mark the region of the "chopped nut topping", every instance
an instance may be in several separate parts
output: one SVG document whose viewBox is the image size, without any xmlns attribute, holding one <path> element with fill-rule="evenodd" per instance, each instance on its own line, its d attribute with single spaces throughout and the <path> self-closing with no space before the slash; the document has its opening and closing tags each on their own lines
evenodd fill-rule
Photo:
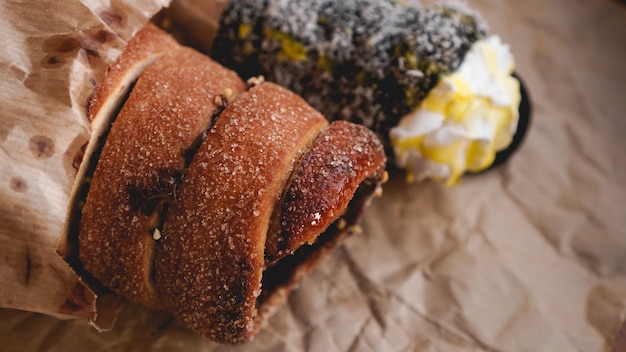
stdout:
<svg viewBox="0 0 626 352">
<path fill-rule="evenodd" d="M 265 81 L 265 80 L 264 76 L 255 76 L 257 77 L 252 77 L 248 79 L 246 83 L 250 88 L 255 86 L 259 85 Z"/>
<path fill-rule="evenodd" d="M 154 240 L 159 240 L 161 237 L 161 233 L 159 229 L 157 228 L 155 228 L 153 232 L 153 235 L 152 236 Z"/>
<path fill-rule="evenodd" d="M 224 90 L 224 94 L 223 94 L 226 99 L 229 100 L 232 98 L 233 94 L 233 90 L 231 88 L 227 88 Z"/>
<path fill-rule="evenodd" d="M 353 225 L 355 226 L 350 227 L 349 231 L 354 234 L 356 235 L 361 234 L 363 233 L 363 229 L 358 225 Z"/>
<path fill-rule="evenodd" d="M 389 173 L 387 171 L 383 171 L 385 172 L 383 173 L 381 181 L 382 183 L 386 183 L 389 179 Z"/>
<path fill-rule="evenodd" d="M 337 223 L 337 228 L 338 230 L 342 230 L 345 229 L 346 225 L 347 225 L 347 221 L 345 219 L 341 218 L 340 218 Z"/>
</svg>

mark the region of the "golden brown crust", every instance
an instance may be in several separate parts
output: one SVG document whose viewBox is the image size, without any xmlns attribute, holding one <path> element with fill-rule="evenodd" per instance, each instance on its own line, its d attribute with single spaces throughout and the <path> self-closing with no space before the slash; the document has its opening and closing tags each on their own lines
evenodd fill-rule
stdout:
<svg viewBox="0 0 626 352">
<path fill-rule="evenodd" d="M 386 160 L 383 148 L 371 131 L 365 127 L 342 121 L 336 121 L 319 135 L 305 156 L 287 192 L 282 205 L 280 228 L 269 232 L 266 256 L 270 263 L 294 252 L 306 243 L 313 243 L 319 235 L 325 231 L 328 226 L 343 214 L 360 184 L 368 177 L 382 177 Z"/>
<path fill-rule="evenodd" d="M 85 188 L 83 182 L 86 176 L 93 171 L 98 153 L 104 144 L 104 139 L 112 121 L 116 116 L 123 101 L 127 96 L 130 89 L 143 70 L 167 52 L 178 49 L 180 46 L 172 37 L 151 24 L 148 24 L 131 39 L 117 59 L 107 70 L 94 95 L 90 100 L 87 113 L 91 124 L 91 134 L 80 163 L 76 177 L 78 181 L 74 183 L 70 196 L 72 206 L 68 207 L 68 218 L 78 219 L 80 211 L 79 205 L 84 199 Z M 74 254 L 71 249 L 65 243 L 60 249 L 61 256 L 67 257 Z M 71 236 L 72 229 L 66 229 L 64 234 Z M 64 238 L 60 243 L 66 242 L 68 238 Z"/>
<path fill-rule="evenodd" d="M 304 277 L 349 235 L 359 231 L 357 221 L 372 197 L 380 195 L 381 185 L 386 182 L 385 159 L 382 145 L 371 132 L 363 127 L 343 122 L 334 122 L 330 128 L 320 134 L 307 153 L 289 187 L 288 194 L 302 193 L 303 198 L 283 201 L 283 208 L 306 209 L 317 206 L 314 202 L 323 199 L 334 199 L 333 189 L 343 181 L 344 198 L 334 205 L 337 214 L 348 197 L 350 203 L 343 209 L 339 218 L 335 219 L 331 217 L 321 218 L 322 222 L 332 221 L 323 233 L 313 232 L 316 225 L 311 226 L 292 211 L 284 211 L 281 215 L 284 219 L 281 223 L 285 228 L 296 227 L 301 223 L 300 232 L 296 231 L 294 240 L 287 238 L 287 242 L 292 244 L 293 254 L 274 259 L 264 273 L 262 285 L 263 291 L 257 302 L 258 314 L 255 327 L 259 329 L 265 320 L 285 302 L 289 293 L 296 288 Z M 314 187 L 315 183 L 308 184 L 312 178 L 327 177 L 339 173 L 339 177 L 325 180 L 336 186 L 327 189 L 323 187 Z M 294 242 L 302 242 L 304 237 L 305 242 L 315 241 L 311 244 L 302 244 L 296 248 Z M 303 186 L 316 188 L 309 192 L 301 192 Z M 355 172 L 359 176 L 352 178 Z M 355 168 L 356 172 L 347 171 Z M 338 163 L 338 159 L 344 160 Z"/>
<path fill-rule="evenodd" d="M 101 282 L 134 301 L 153 307 L 160 306 L 151 278 L 154 252 L 153 230 L 161 225 L 160 215 L 176 198 L 175 184 L 186 166 L 186 154 L 220 108 L 214 98 L 230 88 L 235 92 L 245 90 L 245 84 L 232 72 L 223 68 L 208 58 L 188 48 L 182 48 L 162 57 L 143 71 L 112 127 L 94 173 L 80 225 L 79 254 L 84 267 Z"/>
<path fill-rule="evenodd" d="M 236 98 L 220 115 L 195 157 L 180 187 L 180 202 L 169 212 L 163 231 L 163 237 L 158 245 L 155 281 L 166 308 L 194 331 L 218 341 L 231 343 L 249 340 L 252 336 L 257 297 L 260 293 L 266 235 L 271 215 L 296 162 L 314 138 L 327 123 L 323 116 L 308 105 L 300 97 L 272 83 L 262 83 Z"/>
<path fill-rule="evenodd" d="M 152 24 L 149 23 L 130 40 L 114 64 L 109 67 L 107 71 L 104 79 L 100 84 L 96 93 L 90 101 L 88 116 L 95 123 L 99 123 L 98 115 L 103 116 L 109 116 L 114 110 L 118 108 L 131 85 L 135 82 L 144 69 L 166 53 L 175 50 L 180 47 L 177 41 L 169 35 L 162 31 Z"/>
<path fill-rule="evenodd" d="M 97 165 L 80 224 L 80 258 L 85 268 L 109 288 L 138 303 L 167 310 L 192 331 L 220 342 L 237 343 L 250 340 L 303 277 L 347 235 L 366 204 L 383 181 L 385 158 L 381 145 L 370 130 L 345 122 L 335 122 L 329 127 L 323 116 L 294 94 L 272 83 L 259 83 L 245 92 L 245 84 L 232 72 L 190 49 L 177 48 L 145 67 L 111 129 Z M 105 84 L 97 96 L 115 100 L 120 94 L 107 91 L 125 86 Z M 160 32 L 149 26 L 146 37 L 149 52 Z"/>
</svg>

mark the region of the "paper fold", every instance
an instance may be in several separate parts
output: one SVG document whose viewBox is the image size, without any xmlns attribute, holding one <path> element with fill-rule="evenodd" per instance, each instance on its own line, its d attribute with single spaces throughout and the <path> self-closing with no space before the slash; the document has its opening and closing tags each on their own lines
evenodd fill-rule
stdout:
<svg viewBox="0 0 626 352">
<path fill-rule="evenodd" d="M 96 295 L 56 252 L 57 242 L 65 230 L 70 191 L 74 182 L 81 149 L 89 138 L 90 126 L 86 116 L 86 109 L 89 99 L 109 64 L 121 53 L 128 39 L 150 19 L 152 15 L 168 2 L 146 1 L 129 4 L 123 1 L 44 1 L 31 4 L 9 2 L 1 3 L 0 40 L 5 47 L 0 54 L 0 70 L 2 84 L 0 94 L 2 102 L 0 126 L 0 173 L 8 180 L 0 185 L 0 198 L 2 202 L 0 242 L 0 306 L 38 312 L 61 317 L 85 319 L 104 328 L 111 327 L 114 314 L 96 314 Z"/>
</svg>

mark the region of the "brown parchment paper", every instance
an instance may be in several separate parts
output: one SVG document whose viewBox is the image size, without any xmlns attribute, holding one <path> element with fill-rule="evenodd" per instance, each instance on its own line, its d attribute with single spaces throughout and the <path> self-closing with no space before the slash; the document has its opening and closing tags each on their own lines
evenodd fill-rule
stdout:
<svg viewBox="0 0 626 352">
<path fill-rule="evenodd" d="M 527 84 L 533 103 L 533 122 L 523 147 L 506 165 L 487 173 L 466 178 L 453 189 L 433 183 L 406 185 L 401 174 L 393 173 L 382 198 L 375 200 L 362 221 L 363 233 L 352 237 L 303 282 L 301 286 L 253 342 L 239 346 L 219 346 L 186 332 L 164 313 L 129 304 L 124 306 L 112 331 L 100 333 L 74 321 L 62 321 L 46 315 L 12 309 L 0 309 L 0 350 L 20 351 L 43 350 L 358 351 L 608 351 L 626 312 L 626 138 L 626 67 L 626 8 L 615 1 L 561 0 L 470 0 L 469 5 L 481 11 L 495 33 L 511 44 L 517 61 L 517 70 Z M 0 15 L 0 37 L 6 48 L 1 52 L 0 163 L 2 211 L 0 215 L 0 303 L 28 301 L 28 286 L 38 282 L 37 256 L 54 246 L 55 238 L 38 236 L 62 231 L 58 212 L 67 200 L 73 147 L 86 141 L 87 127 L 83 119 L 57 118 L 64 115 L 81 116 L 85 97 L 63 88 L 69 77 L 44 71 L 48 51 L 40 51 L 49 35 L 62 35 L 74 28 L 105 28 L 107 16 L 82 4 L 54 2 L 55 6 L 85 14 L 55 17 L 34 14 L 35 4 L 13 16 Z M 94 57 L 77 52 L 62 58 L 72 61 L 71 78 L 90 85 Z M 102 63 L 114 57 L 136 26 L 124 23 L 117 39 L 105 43 L 111 47 L 99 50 Z M 124 5 L 124 9 L 145 20 L 160 4 Z M 66 291 L 67 279 L 44 285 L 52 293 Z M 53 149 L 33 137 L 41 134 L 53 140 Z M 21 5 L 3 2 L 1 14 Z M 5 248 L 21 244 L 22 253 L 14 255 Z M 61 261 L 50 270 L 66 275 Z M 21 122 L 23 116 L 42 116 L 27 123 Z M 40 31 L 56 29 L 43 37 Z"/>
<path fill-rule="evenodd" d="M 96 296 L 55 252 L 57 242 L 65 229 L 69 199 L 76 172 L 74 165 L 83 145 L 88 141 L 90 130 L 86 114 L 86 106 L 96 84 L 101 78 L 107 64 L 117 57 L 130 37 L 149 20 L 152 15 L 165 5 L 165 1 L 137 1 L 130 4 L 123 1 L 85 1 L 0 2 L 0 9 L 0 76 L 0 174 L 2 178 L 0 185 L 0 306 L 45 313 L 65 318 L 81 318 L 94 322 L 105 315 L 96 316 Z M 105 325 L 111 325 L 110 317 Z"/>
</svg>

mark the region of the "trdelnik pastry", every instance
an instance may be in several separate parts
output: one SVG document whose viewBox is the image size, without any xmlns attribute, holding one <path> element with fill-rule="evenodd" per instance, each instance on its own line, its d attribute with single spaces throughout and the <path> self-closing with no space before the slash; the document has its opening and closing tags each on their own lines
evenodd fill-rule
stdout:
<svg viewBox="0 0 626 352">
<path fill-rule="evenodd" d="M 364 125 L 375 131 L 385 144 L 387 155 L 397 166 L 406 169 L 409 181 L 431 178 L 454 184 L 464 173 L 481 171 L 492 165 L 497 153 L 509 147 L 518 128 L 520 99 L 520 83 L 513 75 L 515 64 L 510 48 L 495 35 L 488 33 L 487 25 L 479 15 L 464 3 L 450 1 L 427 5 L 414 1 L 362 0 L 335 1 L 327 0 L 256 1 L 250 0 L 232 0 L 222 16 L 220 30 L 212 51 L 212 55 L 244 76 L 263 74 L 268 79 L 290 88 L 331 119 L 348 120 Z"/>
<path fill-rule="evenodd" d="M 86 155 L 91 162 L 81 164 L 81 177 L 85 176 L 86 199 L 75 202 L 80 209 L 78 236 L 78 255 L 82 268 L 110 290 L 132 301 L 169 312 L 189 330 L 218 342 L 239 343 L 251 340 L 308 272 L 347 236 L 357 231 L 357 221 L 368 202 L 381 192 L 381 184 L 386 180 L 384 148 L 373 132 L 362 126 L 344 121 L 328 122 L 322 115 L 294 93 L 281 86 L 258 79 L 243 81 L 235 73 L 195 50 L 179 45 L 173 38 L 151 24 L 132 38 L 116 62 L 109 68 L 90 105 L 94 128 Z M 97 142 L 104 140 L 100 150 Z"/>
</svg>

